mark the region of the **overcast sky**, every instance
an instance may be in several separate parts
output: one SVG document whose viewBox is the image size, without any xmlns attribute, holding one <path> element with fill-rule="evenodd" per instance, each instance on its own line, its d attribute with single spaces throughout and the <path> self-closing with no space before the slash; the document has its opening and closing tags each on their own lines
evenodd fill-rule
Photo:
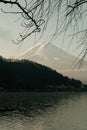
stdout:
<svg viewBox="0 0 87 130">
<path fill-rule="evenodd" d="M 35 39 L 35 35 L 33 35 L 29 37 L 22 43 L 18 45 L 14 44 L 12 41 L 12 40 L 16 41 L 16 40 L 19 35 L 19 33 L 23 31 L 23 29 L 20 24 L 22 23 L 20 22 L 22 21 L 18 20 L 19 16 L 14 14 L 4 14 L 4 13 L 0 11 L 0 55 L 4 56 L 5 57 L 9 57 L 17 55 L 19 52 L 19 54 L 38 42 L 39 42 L 47 43 L 49 41 L 56 26 L 54 25 L 56 24 L 55 21 L 56 17 L 55 16 L 50 20 L 49 25 L 46 32 L 44 34 L 41 39 L 38 40 L 40 41 L 37 41 L 38 38 L 36 38 L 36 40 Z M 69 37 L 70 29 L 69 32 L 68 31 L 66 38 L 65 36 L 64 41 L 63 43 L 63 38 L 64 34 L 62 32 L 60 36 L 59 34 L 57 39 L 52 41 L 52 44 L 54 44 L 59 47 L 63 49 L 64 50 L 65 50 L 73 55 L 79 55 L 77 54 L 81 51 L 79 50 L 75 50 L 75 49 L 78 45 L 79 44 L 75 41 L 71 41 L 70 43 L 70 35 Z M 8 10 L 9 7 L 6 5 L 1 4 L 0 9 L 3 8 L 5 11 Z M 40 35 L 38 34 L 37 34 L 37 37 Z M 13 12 L 13 9 L 12 10 Z"/>
</svg>

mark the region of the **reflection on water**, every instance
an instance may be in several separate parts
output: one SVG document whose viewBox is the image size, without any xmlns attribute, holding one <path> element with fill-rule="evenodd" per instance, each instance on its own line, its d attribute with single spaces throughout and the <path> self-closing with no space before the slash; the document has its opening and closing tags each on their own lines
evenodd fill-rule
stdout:
<svg viewBox="0 0 87 130">
<path fill-rule="evenodd" d="M 87 130 L 87 93 L 66 93 L 68 92 L 62 93 L 64 92 L 58 93 L 34 93 L 26 93 L 21 92 L 19 93 L 0 93 L 0 106 L 1 110 L 3 108 L 8 110 L 6 111 L 1 111 L 0 112 L 0 130 Z M 8 108 L 10 108 L 10 109 L 6 109 Z M 12 107 L 12 110 L 9 110 L 11 109 Z"/>
</svg>

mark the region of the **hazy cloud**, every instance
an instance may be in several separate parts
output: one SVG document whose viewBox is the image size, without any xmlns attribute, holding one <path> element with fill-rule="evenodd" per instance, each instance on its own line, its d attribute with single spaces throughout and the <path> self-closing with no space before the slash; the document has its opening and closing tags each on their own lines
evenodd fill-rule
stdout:
<svg viewBox="0 0 87 130">
<path fill-rule="evenodd" d="M 4 39 L 8 40 L 12 38 L 11 32 L 8 30 L 6 30 L 0 27 L 0 39 Z"/>
</svg>

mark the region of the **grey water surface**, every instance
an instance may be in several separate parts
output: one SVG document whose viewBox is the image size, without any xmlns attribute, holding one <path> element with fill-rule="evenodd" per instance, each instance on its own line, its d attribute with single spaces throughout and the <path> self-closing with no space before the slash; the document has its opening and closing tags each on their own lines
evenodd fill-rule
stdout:
<svg viewBox="0 0 87 130">
<path fill-rule="evenodd" d="M 52 92 L 28 92 L 0 92 L 0 130 L 87 130 L 87 93 L 83 92 Z"/>
</svg>

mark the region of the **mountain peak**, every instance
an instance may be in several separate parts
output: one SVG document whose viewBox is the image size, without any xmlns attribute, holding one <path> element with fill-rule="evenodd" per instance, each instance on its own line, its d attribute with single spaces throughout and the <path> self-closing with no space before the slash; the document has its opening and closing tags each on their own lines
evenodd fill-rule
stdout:
<svg viewBox="0 0 87 130">
<path fill-rule="evenodd" d="M 38 43 L 34 45 L 26 51 L 21 54 L 21 55 L 16 58 L 19 59 L 24 59 L 31 60 L 38 63 L 45 65 L 49 66 L 47 67 L 52 67 L 54 69 L 58 70 L 58 71 L 64 68 L 64 65 L 66 61 L 66 58 L 68 63 L 70 59 L 72 62 L 74 58 L 75 59 L 76 58 L 72 56 L 66 52 L 62 50 L 54 45 L 50 43 L 46 44 L 47 43 Z M 62 65 L 63 67 L 58 67 Z M 61 65 L 59 65 L 60 63 Z M 57 65 L 57 69 L 56 67 Z"/>
<path fill-rule="evenodd" d="M 26 51 L 21 54 L 21 55 L 15 58 L 20 59 L 25 59 L 33 61 L 43 65 L 45 65 L 52 68 L 61 73 L 64 75 L 66 75 L 72 78 L 76 78 L 82 80 L 83 78 L 86 82 L 86 76 L 84 75 L 87 75 L 87 66 L 84 68 L 86 68 L 85 71 L 81 71 L 79 70 L 76 72 L 74 71 L 75 69 L 72 64 L 73 64 L 76 59 L 77 58 L 73 56 L 59 48 L 54 45 L 50 43 L 49 44 L 43 43 L 38 43 L 34 45 Z"/>
</svg>

